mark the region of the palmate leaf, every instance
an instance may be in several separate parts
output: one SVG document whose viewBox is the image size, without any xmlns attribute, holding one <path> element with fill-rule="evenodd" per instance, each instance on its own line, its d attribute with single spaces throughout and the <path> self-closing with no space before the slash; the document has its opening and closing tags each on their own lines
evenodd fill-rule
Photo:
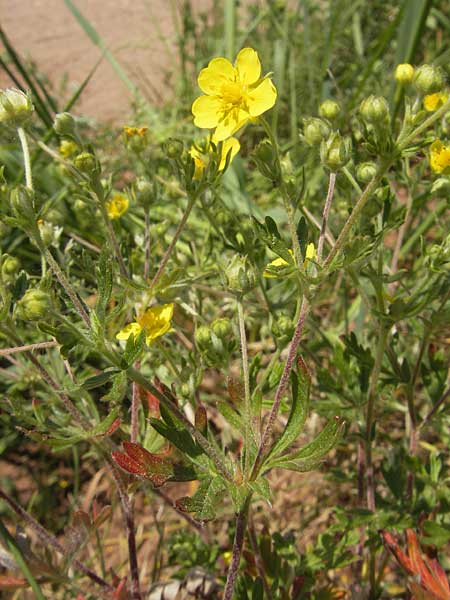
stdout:
<svg viewBox="0 0 450 600">
<path fill-rule="evenodd" d="M 265 469 L 278 468 L 283 468 L 303 472 L 315 469 L 328 452 L 336 446 L 342 434 L 343 426 L 343 420 L 339 417 L 335 417 L 333 420 L 329 421 L 321 433 L 308 445 L 298 450 L 293 452 L 265 462 Z"/>
<path fill-rule="evenodd" d="M 181 511 L 186 512 L 193 513 L 195 518 L 200 521 L 208 521 L 214 519 L 216 506 L 220 501 L 226 488 L 224 480 L 219 475 L 202 481 L 194 496 L 181 498 L 175 502 L 175 506 Z"/>
</svg>

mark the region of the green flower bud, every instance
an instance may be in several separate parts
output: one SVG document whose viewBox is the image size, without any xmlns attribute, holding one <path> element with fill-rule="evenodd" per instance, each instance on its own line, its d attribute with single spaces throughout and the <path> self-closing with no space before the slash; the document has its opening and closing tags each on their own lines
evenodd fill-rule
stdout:
<svg viewBox="0 0 450 600">
<path fill-rule="evenodd" d="M 156 192 L 154 186 L 148 181 L 144 179 L 138 179 L 134 185 L 134 192 L 137 203 L 145 208 L 149 208 L 151 201 L 156 197 Z"/>
<path fill-rule="evenodd" d="M 413 79 L 413 84 L 419 93 L 424 95 L 436 93 L 442 90 L 445 83 L 443 75 L 440 69 L 431 65 L 425 64 L 416 70 Z"/>
<path fill-rule="evenodd" d="M 55 238 L 55 230 L 53 226 L 48 222 L 44 222 L 40 219 L 38 222 L 38 227 L 42 242 L 44 243 L 45 247 L 49 246 L 54 242 Z"/>
<path fill-rule="evenodd" d="M 182 141 L 174 138 L 170 138 L 165 145 L 165 150 L 168 158 L 173 159 L 179 159 L 182 157 L 184 150 L 184 145 Z"/>
<path fill-rule="evenodd" d="M 356 176 L 358 180 L 363 183 L 367 183 L 372 180 L 375 175 L 377 171 L 377 167 L 375 163 L 371 162 L 365 162 L 358 165 L 356 172 Z"/>
<path fill-rule="evenodd" d="M 197 346 L 200 351 L 206 351 L 212 348 L 211 332 L 208 326 L 200 326 L 196 328 L 194 338 Z"/>
<path fill-rule="evenodd" d="M 54 120 L 53 127 L 56 133 L 61 136 L 73 136 L 75 132 L 76 124 L 74 117 L 68 112 L 64 112 L 62 113 L 57 113 Z"/>
<path fill-rule="evenodd" d="M 19 318 L 30 321 L 37 321 L 49 315 L 53 306 L 51 298 L 48 293 L 38 289 L 28 289 L 25 293 L 21 300 L 16 304 L 16 313 Z"/>
<path fill-rule="evenodd" d="M 410 84 L 414 76 L 414 67 L 408 63 L 398 65 L 395 71 L 395 78 L 400 85 L 405 85 Z"/>
<path fill-rule="evenodd" d="M 304 137 L 307 144 L 311 146 L 315 146 L 319 144 L 327 138 L 328 138 L 331 133 L 331 130 L 328 124 L 324 121 L 318 118 L 311 117 L 304 120 L 304 127 L 303 125 L 304 133 Z"/>
<path fill-rule="evenodd" d="M 340 112 L 340 107 L 338 103 L 332 100 L 326 100 L 319 106 L 319 113 L 321 117 L 332 121 L 337 118 Z"/>
<path fill-rule="evenodd" d="M 31 222 L 35 223 L 36 219 L 36 215 L 34 207 L 34 195 L 33 191 L 23 185 L 19 185 L 11 191 L 10 198 L 10 203 L 14 216 L 20 221 L 30 224 Z"/>
<path fill-rule="evenodd" d="M 100 173 L 100 165 L 98 161 L 95 156 L 91 153 L 87 152 L 83 152 L 78 155 L 74 159 L 73 163 L 76 169 L 85 174 L 91 177 Z"/>
<path fill-rule="evenodd" d="M 8 280 L 13 278 L 18 272 L 20 268 L 20 263 L 19 259 L 13 256 L 5 255 L 2 258 L 2 265 L 1 270 L 3 278 Z"/>
<path fill-rule="evenodd" d="M 321 143 L 320 152 L 321 163 L 332 171 L 336 171 L 345 166 L 350 159 L 351 155 L 351 141 L 349 137 L 342 138 L 338 132 L 335 132 L 329 139 Z"/>
<path fill-rule="evenodd" d="M 370 95 L 370 96 L 362 101 L 360 105 L 359 111 L 362 117 L 365 122 L 374 125 L 381 125 L 386 124 L 389 120 L 389 106 L 385 98 L 381 96 Z"/>
<path fill-rule="evenodd" d="M 295 329 L 295 325 L 292 320 L 286 315 L 282 314 L 277 320 L 273 322 L 272 327 L 272 332 L 276 339 L 278 344 L 282 347 L 288 344 L 292 337 Z"/>
<path fill-rule="evenodd" d="M 28 94 L 16 89 L 9 88 L 4 90 L 0 90 L 0 123 L 14 127 L 22 127 L 31 119 L 34 107 Z"/>
<path fill-rule="evenodd" d="M 231 292 L 237 295 L 244 295 L 256 286 L 257 282 L 257 276 L 253 267 L 248 260 L 247 256 L 235 255 L 224 271 L 226 286 Z"/>
<path fill-rule="evenodd" d="M 221 340 L 225 340 L 231 336 L 232 332 L 232 326 L 230 320 L 226 318 L 219 318 L 212 323 L 211 328 L 214 334 Z"/>
<path fill-rule="evenodd" d="M 270 140 L 266 139 L 257 145 L 252 154 L 252 157 L 262 175 L 273 181 L 278 181 L 281 175 L 278 164 L 276 152 Z"/>
</svg>

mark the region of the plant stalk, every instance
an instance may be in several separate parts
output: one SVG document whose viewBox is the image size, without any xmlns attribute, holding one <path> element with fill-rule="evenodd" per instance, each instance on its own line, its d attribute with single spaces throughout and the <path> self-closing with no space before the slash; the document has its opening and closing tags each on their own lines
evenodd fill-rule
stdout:
<svg viewBox="0 0 450 600">
<path fill-rule="evenodd" d="M 249 495 L 245 500 L 242 508 L 238 514 L 236 520 L 236 527 L 232 553 L 232 557 L 228 572 L 223 598 L 223 600 L 232 600 L 234 587 L 239 571 L 240 559 L 244 541 L 251 495 Z"/>
<path fill-rule="evenodd" d="M 242 365 L 244 381 L 244 412 L 245 416 L 244 449 L 244 470 L 245 474 L 248 474 L 250 466 L 250 443 L 252 423 L 251 422 L 251 405 L 250 384 L 249 375 L 248 352 L 245 325 L 244 311 L 242 301 L 242 297 L 239 297 L 237 301 L 239 327 L 240 335 L 242 359 Z"/>
<path fill-rule="evenodd" d="M 317 261 L 320 265 L 321 260 L 325 237 L 327 229 L 327 223 L 330 210 L 332 202 L 334 192 L 336 180 L 336 173 L 331 172 L 329 176 L 329 182 L 327 194 L 324 208 L 322 221 L 320 233 L 317 250 Z"/>
<path fill-rule="evenodd" d="M 25 175 L 26 187 L 33 191 L 33 185 L 31 164 L 30 157 L 29 147 L 26 135 L 24 129 L 19 126 L 17 130 L 22 149 L 24 163 Z"/>
</svg>

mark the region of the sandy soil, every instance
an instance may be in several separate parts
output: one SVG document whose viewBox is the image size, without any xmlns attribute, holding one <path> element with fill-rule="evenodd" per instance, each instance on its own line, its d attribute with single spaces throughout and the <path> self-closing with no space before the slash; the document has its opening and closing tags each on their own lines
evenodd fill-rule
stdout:
<svg viewBox="0 0 450 600">
<path fill-rule="evenodd" d="M 47 73 L 56 89 L 67 75 L 70 90 L 74 91 L 87 75 L 101 55 L 101 50 L 92 43 L 62 0 L 0 0 L 0 23 L 10 40 L 22 56 L 31 56 L 43 72 Z M 170 47 L 175 48 L 175 33 L 169 0 L 73 0 L 79 10 L 95 28 L 136 85 L 141 86 L 146 79 L 145 89 L 150 97 L 149 85 L 161 90 L 165 72 L 171 68 L 171 58 L 159 36 L 163 35 Z M 106 119 L 121 123 L 128 110 L 132 96 L 130 92 L 105 59 L 86 89 L 75 111 L 97 118 Z M 209 0 L 191 0 L 195 10 L 202 10 L 210 4 Z M 0 87 L 11 84 L 0 72 Z"/>
</svg>

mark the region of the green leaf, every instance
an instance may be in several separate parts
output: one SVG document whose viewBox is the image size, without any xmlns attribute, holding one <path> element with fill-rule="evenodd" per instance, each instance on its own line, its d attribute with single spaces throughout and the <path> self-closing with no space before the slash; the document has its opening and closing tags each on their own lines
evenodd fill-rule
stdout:
<svg viewBox="0 0 450 600">
<path fill-rule="evenodd" d="M 220 401 L 217 403 L 217 407 L 220 413 L 232 427 L 238 431 L 243 435 L 244 433 L 244 425 L 243 420 L 240 414 L 236 411 L 225 401 Z"/>
<path fill-rule="evenodd" d="M 143 329 L 138 336 L 130 335 L 127 340 L 124 352 L 123 357 L 125 363 L 124 370 L 128 368 L 133 365 L 135 361 L 139 358 L 145 346 L 146 340 L 146 334 Z"/>
<path fill-rule="evenodd" d="M 105 371 L 97 375 L 88 378 L 82 383 L 82 387 L 87 390 L 94 389 L 103 385 L 108 382 L 120 371 L 114 368 L 110 370 L 105 370 Z"/>
<path fill-rule="evenodd" d="M 111 256 L 106 247 L 101 251 L 97 269 L 96 268 L 98 287 L 98 296 L 96 306 L 97 315 L 102 323 L 104 320 L 107 306 L 111 296 L 113 283 L 113 272 Z"/>
<path fill-rule="evenodd" d="M 185 497 L 181 498 L 175 502 L 176 507 L 180 510 L 184 512 L 194 513 L 195 518 L 200 521 L 209 521 L 214 519 L 216 506 L 222 498 L 223 493 L 226 489 L 226 485 L 221 477 L 216 476 L 212 478 L 203 480 L 193 497 Z"/>
<path fill-rule="evenodd" d="M 422 537 L 422 541 L 426 544 L 433 544 L 439 547 L 445 544 L 450 541 L 450 526 L 437 523 L 433 521 L 428 520 L 423 522 L 423 529 L 425 536 Z"/>
<path fill-rule="evenodd" d="M 302 359 L 298 359 L 298 375 L 293 371 L 291 376 L 292 382 L 292 405 L 290 414 L 285 428 L 280 437 L 271 449 L 269 456 L 275 456 L 290 446 L 298 438 L 304 427 L 309 409 L 309 402 L 311 383 L 311 378 L 306 366 Z"/>
<path fill-rule="evenodd" d="M 193 459 L 203 454 L 203 450 L 193 440 L 189 432 L 184 429 L 180 429 L 165 423 L 159 419 L 151 418 L 150 423 L 155 430 L 177 448 L 184 454 Z"/>
<path fill-rule="evenodd" d="M 271 489 L 269 483 L 267 479 L 262 477 L 255 481 L 249 482 L 249 486 L 255 493 L 263 498 L 271 507 L 272 503 L 272 496 Z"/>
</svg>

